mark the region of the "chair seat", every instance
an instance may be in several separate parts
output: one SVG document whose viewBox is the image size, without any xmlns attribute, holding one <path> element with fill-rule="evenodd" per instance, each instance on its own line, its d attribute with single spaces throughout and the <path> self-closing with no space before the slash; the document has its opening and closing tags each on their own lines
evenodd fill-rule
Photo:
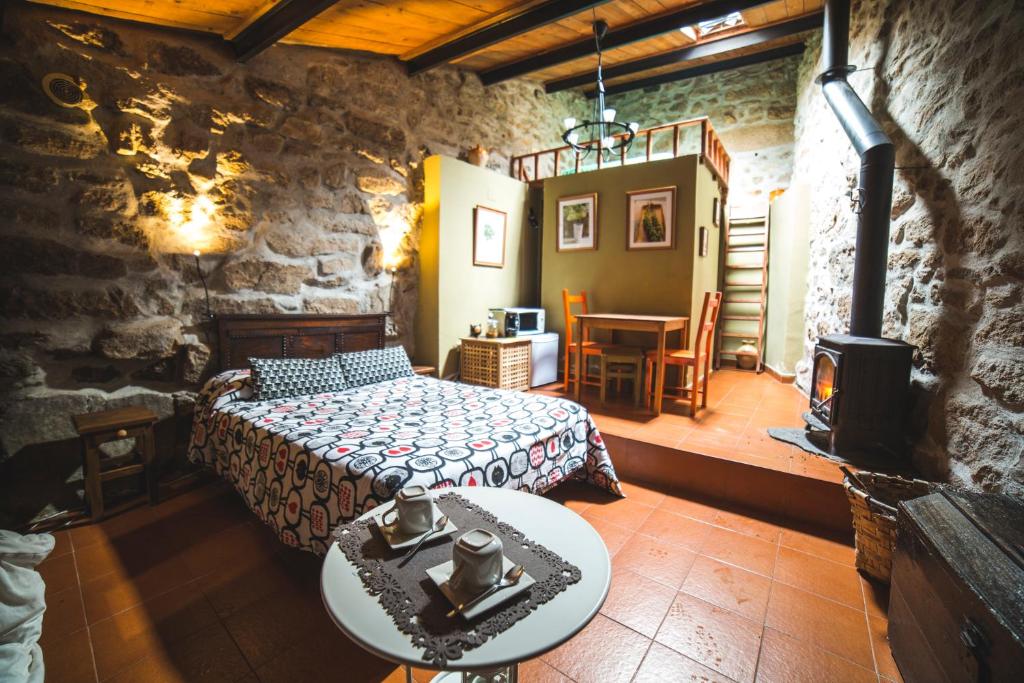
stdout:
<svg viewBox="0 0 1024 683">
<path fill-rule="evenodd" d="M 607 361 L 613 363 L 617 362 L 626 363 L 631 363 L 644 359 L 644 353 L 642 349 L 636 347 L 613 345 L 609 345 L 603 350 L 603 355 Z"/>
<path fill-rule="evenodd" d="M 593 354 L 604 353 L 606 349 L 614 347 L 613 345 L 606 343 L 590 341 L 583 342 L 583 350 L 584 354 Z M 572 352 L 576 352 L 577 342 L 573 342 L 568 345 L 569 350 Z"/>
<path fill-rule="evenodd" d="M 693 350 L 683 349 L 666 349 L 665 353 L 666 363 L 682 363 L 688 361 L 693 361 L 694 355 Z M 656 349 L 647 352 L 646 356 L 649 361 L 657 362 L 658 356 Z"/>
</svg>

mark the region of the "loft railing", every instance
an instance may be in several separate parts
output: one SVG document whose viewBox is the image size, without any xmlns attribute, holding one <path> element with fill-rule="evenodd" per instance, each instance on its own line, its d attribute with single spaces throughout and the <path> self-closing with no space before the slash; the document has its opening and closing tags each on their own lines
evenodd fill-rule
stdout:
<svg viewBox="0 0 1024 683">
<path fill-rule="evenodd" d="M 600 169 L 612 163 L 625 164 L 667 157 L 670 149 L 671 158 L 688 153 L 681 141 L 681 135 L 686 129 L 700 127 L 700 155 L 722 186 L 728 187 L 730 157 L 708 118 L 701 117 L 638 130 L 630 151 L 635 150 L 639 144 L 643 146 L 643 156 L 629 155 L 625 149 L 619 152 L 617 161 L 606 162 L 600 152 L 596 156 L 596 162 L 586 168 L 586 160 L 574 154 L 568 145 L 513 157 L 511 161 L 511 175 L 524 182 L 532 182 L 560 175 L 565 175 Z M 671 140 L 665 139 L 670 132 Z M 597 140 L 599 149 L 602 141 Z M 656 149 L 665 149 L 661 153 Z"/>
</svg>

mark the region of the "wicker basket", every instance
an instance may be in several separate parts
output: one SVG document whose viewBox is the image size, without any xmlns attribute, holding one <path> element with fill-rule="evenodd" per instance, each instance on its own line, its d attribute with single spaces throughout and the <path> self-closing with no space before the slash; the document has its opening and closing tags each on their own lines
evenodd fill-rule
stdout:
<svg viewBox="0 0 1024 683">
<path fill-rule="evenodd" d="M 842 467 L 845 474 L 844 488 L 851 505 L 855 534 L 856 556 L 856 566 L 874 578 L 889 583 L 891 577 L 892 559 L 896 537 L 896 506 L 901 502 L 929 494 L 936 489 L 936 484 L 916 479 L 905 479 L 900 477 L 868 472 L 853 473 Z"/>
<path fill-rule="evenodd" d="M 467 339 L 462 339 L 461 356 L 461 378 L 463 382 L 494 388 L 527 391 L 530 383 L 531 343 L 528 339 Z"/>
</svg>

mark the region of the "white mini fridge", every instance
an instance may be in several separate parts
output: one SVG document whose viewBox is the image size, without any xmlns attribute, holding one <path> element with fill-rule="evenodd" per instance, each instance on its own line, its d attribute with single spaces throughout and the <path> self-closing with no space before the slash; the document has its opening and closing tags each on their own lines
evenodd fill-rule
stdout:
<svg viewBox="0 0 1024 683">
<path fill-rule="evenodd" d="M 535 387 L 557 382 L 559 334 L 553 333 L 543 333 L 529 336 L 532 343 L 531 352 L 531 367 L 530 386 Z"/>
</svg>

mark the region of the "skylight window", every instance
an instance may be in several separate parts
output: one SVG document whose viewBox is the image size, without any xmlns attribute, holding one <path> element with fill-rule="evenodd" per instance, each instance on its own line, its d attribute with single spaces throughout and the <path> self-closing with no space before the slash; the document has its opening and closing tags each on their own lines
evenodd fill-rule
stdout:
<svg viewBox="0 0 1024 683">
<path fill-rule="evenodd" d="M 738 27 L 745 24 L 740 12 L 733 12 L 722 17 L 698 23 L 697 27 L 701 35 L 705 35 Z"/>
<path fill-rule="evenodd" d="M 733 12 L 724 16 L 709 20 L 700 22 L 694 26 L 689 26 L 681 27 L 679 30 L 692 40 L 696 40 L 700 37 L 704 37 L 715 33 L 732 29 L 745 25 L 745 22 L 740 12 Z"/>
</svg>

